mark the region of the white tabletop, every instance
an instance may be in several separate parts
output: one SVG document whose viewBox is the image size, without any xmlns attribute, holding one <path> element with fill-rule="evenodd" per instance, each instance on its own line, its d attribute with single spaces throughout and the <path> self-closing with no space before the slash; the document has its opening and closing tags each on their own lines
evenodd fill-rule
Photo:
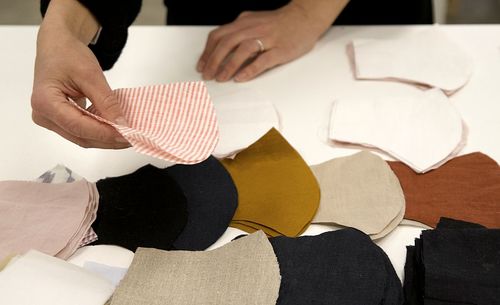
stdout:
<svg viewBox="0 0 500 305">
<path fill-rule="evenodd" d="M 399 94 L 421 89 L 400 83 L 379 81 L 354 81 L 345 50 L 346 43 L 355 38 L 390 38 L 421 30 L 426 26 L 374 26 L 370 27 L 333 27 L 318 43 L 312 52 L 293 62 L 275 69 L 248 83 L 207 83 L 212 96 L 245 88 L 256 90 L 275 105 L 281 117 L 282 133 L 310 165 L 337 157 L 356 153 L 354 149 L 334 148 L 325 141 L 324 132 L 331 102 L 338 98 L 358 98 Z M 58 163 L 64 164 L 89 180 L 94 181 L 100 178 L 128 173 L 147 163 L 152 163 L 159 166 L 165 163 L 134 152 L 130 149 L 118 151 L 80 148 L 55 134 L 32 123 L 30 101 L 35 53 L 36 27 L 1 26 L 0 31 L 0 125 L 2 145 L 0 151 L 0 180 L 31 180 Z M 458 108 L 469 128 L 468 142 L 461 154 L 480 150 L 499 162 L 500 156 L 500 25 L 465 26 L 440 26 L 444 31 L 472 57 L 474 64 L 474 72 L 469 84 L 449 98 Z M 127 44 L 120 59 L 113 69 L 105 74 L 112 88 L 126 87 L 201 79 L 194 66 L 203 48 L 207 34 L 212 27 L 163 27 L 132 27 Z M 388 236 L 377 242 L 388 254 L 400 277 L 403 272 L 406 245 L 411 244 L 421 229 L 401 225 Z M 305 234 L 314 234 L 326 231 L 329 227 L 313 225 Z M 224 244 L 239 232 L 231 229 L 216 245 Z"/>
</svg>

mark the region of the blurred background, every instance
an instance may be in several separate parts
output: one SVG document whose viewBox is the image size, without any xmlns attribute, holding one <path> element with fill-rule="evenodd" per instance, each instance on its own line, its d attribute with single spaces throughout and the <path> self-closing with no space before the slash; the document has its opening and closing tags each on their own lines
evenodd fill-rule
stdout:
<svg viewBox="0 0 500 305">
<path fill-rule="evenodd" d="M 452 24 L 465 24 L 500 23 L 500 0 L 434 0 L 434 4 L 435 22 L 443 24 L 447 23 Z M 0 0 L 0 24 L 5 25 L 9 24 L 18 25 L 32 25 L 39 24 L 41 20 L 38 0 Z M 135 23 L 141 25 L 161 25 L 165 24 L 166 11 L 162 0 L 143 0 L 143 4 L 141 12 Z"/>
</svg>

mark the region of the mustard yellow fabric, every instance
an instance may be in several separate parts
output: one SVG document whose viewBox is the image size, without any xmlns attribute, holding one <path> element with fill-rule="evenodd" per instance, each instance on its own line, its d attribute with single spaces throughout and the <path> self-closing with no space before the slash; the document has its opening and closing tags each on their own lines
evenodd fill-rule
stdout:
<svg viewBox="0 0 500 305">
<path fill-rule="evenodd" d="M 291 237 L 297 236 L 307 229 L 319 206 L 320 190 L 317 181 L 309 167 L 298 153 L 274 127 L 256 142 L 241 152 L 233 159 L 226 159 L 220 160 L 232 177 L 238 191 L 239 203 L 231 225 L 250 233 L 260 229 L 270 236 L 276 236 L 283 235 Z"/>
<path fill-rule="evenodd" d="M 13 257 L 14 259 L 14 255 L 9 255 L 11 256 L 7 256 L 4 258 L 0 259 L 0 271 L 2 271 L 10 262 Z"/>
</svg>

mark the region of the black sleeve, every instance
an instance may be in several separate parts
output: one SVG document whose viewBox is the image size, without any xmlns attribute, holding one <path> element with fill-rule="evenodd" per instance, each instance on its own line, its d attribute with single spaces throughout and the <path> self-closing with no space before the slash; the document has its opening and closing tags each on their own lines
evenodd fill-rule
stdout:
<svg viewBox="0 0 500 305">
<path fill-rule="evenodd" d="M 103 70 L 107 70 L 111 68 L 118 59 L 126 42 L 128 34 L 128 28 L 133 22 L 137 16 L 141 8 L 142 0 L 77 0 L 81 3 L 96 17 L 102 28 L 98 41 L 95 45 L 88 45 L 97 58 Z M 40 9 L 43 17 L 44 16 L 50 2 L 50 0 L 41 0 L 41 4 Z"/>
</svg>

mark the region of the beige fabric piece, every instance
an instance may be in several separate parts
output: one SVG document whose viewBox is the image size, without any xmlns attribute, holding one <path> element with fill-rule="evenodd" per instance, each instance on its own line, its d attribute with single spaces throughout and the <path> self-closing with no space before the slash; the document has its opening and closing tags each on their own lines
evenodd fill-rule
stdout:
<svg viewBox="0 0 500 305">
<path fill-rule="evenodd" d="M 412 226 L 425 229 L 434 229 L 430 226 L 429 226 L 417 221 L 407 219 L 403 219 L 400 224 L 403 225 Z"/>
<path fill-rule="evenodd" d="M 400 224 L 401 224 L 404 219 L 405 207 L 407 206 L 405 205 L 404 204 L 397 216 L 380 232 L 376 234 L 369 235 L 372 240 L 376 240 L 384 237 L 390 233 Z"/>
<path fill-rule="evenodd" d="M 311 167 L 321 188 L 321 197 L 319 209 L 311 223 L 334 224 L 356 228 L 370 235 L 382 233 L 386 228 L 390 229 L 394 226 L 389 226 L 393 221 L 399 223 L 396 219 L 405 205 L 404 196 L 401 187 L 397 178 L 385 161 L 379 157 L 367 151 L 364 151 L 351 156 L 334 159 Z"/>
<path fill-rule="evenodd" d="M 171 251 L 143 248 L 138 249 L 127 274 L 117 289 L 112 299 L 111 305 L 219 305 L 248 304 L 257 305 L 276 304 L 281 280 L 278 262 L 271 245 L 263 232 L 258 232 L 234 241 L 218 249 L 203 252 Z"/>
</svg>

